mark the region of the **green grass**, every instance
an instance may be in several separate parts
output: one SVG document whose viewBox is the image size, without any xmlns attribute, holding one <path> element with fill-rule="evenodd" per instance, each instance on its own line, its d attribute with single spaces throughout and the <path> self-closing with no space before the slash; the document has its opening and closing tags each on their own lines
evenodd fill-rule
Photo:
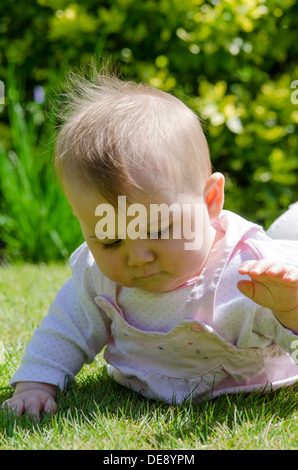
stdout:
<svg viewBox="0 0 298 470">
<path fill-rule="evenodd" d="M 103 358 L 100 354 L 94 363 L 84 367 L 77 377 L 76 383 L 58 397 L 59 413 L 53 417 L 42 416 L 40 423 L 33 423 L 25 416 L 17 418 L 0 411 L 0 448 L 4 450 L 75 449 L 137 450 L 204 449 L 297 449 L 298 395 L 298 386 L 266 394 L 247 394 L 223 396 L 213 400 L 205 400 L 197 405 L 188 404 L 177 407 L 145 399 L 133 392 L 117 385 L 107 374 Z M 13 393 L 8 384 L 10 378 L 19 365 L 24 349 L 34 330 L 47 311 L 48 306 L 58 289 L 70 275 L 69 267 L 61 264 L 47 265 L 29 265 L 0 267 L 0 319 L 2 348 L 0 370 L 0 404 Z"/>
</svg>

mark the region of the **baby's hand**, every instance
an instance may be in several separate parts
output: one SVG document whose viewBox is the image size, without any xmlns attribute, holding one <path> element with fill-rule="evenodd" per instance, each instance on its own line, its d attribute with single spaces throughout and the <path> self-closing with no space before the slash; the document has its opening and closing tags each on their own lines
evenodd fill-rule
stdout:
<svg viewBox="0 0 298 470">
<path fill-rule="evenodd" d="M 27 412 L 30 417 L 39 421 L 40 411 L 42 411 L 46 414 L 53 414 L 57 412 L 57 405 L 55 401 L 56 392 L 57 388 L 53 385 L 34 382 L 21 382 L 18 383 L 13 397 L 7 400 L 2 404 L 1 408 L 14 412 L 17 415 L 21 415 L 26 412 Z"/>
<path fill-rule="evenodd" d="M 239 274 L 246 274 L 250 276 L 251 280 L 242 280 L 238 282 L 238 288 L 242 293 L 260 305 L 265 307 L 271 309 L 279 321 L 287 327 L 293 330 L 298 330 L 298 269 L 289 267 L 284 264 L 275 262 L 271 262 L 267 260 L 251 260 L 242 264 L 239 270 Z"/>
</svg>

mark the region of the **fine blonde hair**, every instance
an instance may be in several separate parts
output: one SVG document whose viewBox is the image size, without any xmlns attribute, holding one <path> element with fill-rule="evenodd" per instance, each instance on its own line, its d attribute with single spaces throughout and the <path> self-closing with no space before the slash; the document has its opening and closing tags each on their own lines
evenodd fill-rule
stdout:
<svg viewBox="0 0 298 470">
<path fill-rule="evenodd" d="M 202 195 L 206 180 L 211 175 L 211 166 L 208 146 L 198 117 L 182 101 L 170 94 L 143 83 L 138 84 L 132 81 L 125 81 L 110 73 L 96 72 L 91 81 L 73 74 L 69 76 L 67 98 L 62 115 L 63 123 L 58 134 L 55 151 L 55 167 L 63 186 L 63 180 L 74 178 L 85 183 L 100 193 L 114 205 L 119 195 L 125 195 L 134 199 L 139 190 L 152 197 L 162 194 L 173 200 L 178 193 L 188 193 Z"/>
</svg>

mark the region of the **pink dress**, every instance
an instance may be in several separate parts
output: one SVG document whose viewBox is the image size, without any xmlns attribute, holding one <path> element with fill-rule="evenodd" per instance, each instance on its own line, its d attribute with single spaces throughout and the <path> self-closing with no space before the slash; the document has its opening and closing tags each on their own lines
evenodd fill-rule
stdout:
<svg viewBox="0 0 298 470">
<path fill-rule="evenodd" d="M 71 257 L 72 276 L 58 293 L 41 325 L 35 332 L 20 366 L 12 379 L 11 384 L 21 381 L 38 381 L 55 384 L 63 389 L 68 380 L 72 380 L 86 362 L 92 362 L 97 354 L 105 347 L 104 356 L 108 365 L 108 372 L 118 383 L 131 388 L 149 398 L 160 399 L 170 403 L 180 403 L 185 400 L 234 392 L 258 390 L 266 391 L 295 383 L 298 378 L 297 352 L 298 336 L 281 325 L 270 310 L 259 306 L 241 294 L 237 288 L 237 281 L 244 278 L 238 274 L 238 268 L 245 260 L 267 258 L 272 260 L 281 260 L 298 268 L 298 242 L 272 240 L 257 226 L 228 211 L 223 211 L 221 216 L 212 224 L 223 235 L 215 245 L 200 276 L 189 283 L 171 292 L 156 294 L 141 290 L 124 288 L 113 283 L 100 272 L 86 244 L 79 247 Z"/>
</svg>

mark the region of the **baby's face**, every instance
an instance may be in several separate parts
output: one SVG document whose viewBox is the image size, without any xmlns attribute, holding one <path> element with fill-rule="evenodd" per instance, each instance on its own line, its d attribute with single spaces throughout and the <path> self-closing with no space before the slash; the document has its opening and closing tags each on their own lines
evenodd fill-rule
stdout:
<svg viewBox="0 0 298 470">
<path fill-rule="evenodd" d="M 202 200 L 196 200 L 196 210 L 190 210 L 189 200 L 184 208 L 189 210 L 178 212 L 173 216 L 171 212 L 167 213 L 168 217 L 159 220 L 151 216 L 150 224 L 150 212 L 157 201 L 145 197 L 137 201 L 142 207 L 142 212 L 128 212 L 134 207 L 122 205 L 125 197 L 118 201 L 118 208 L 105 206 L 111 216 L 107 219 L 107 212 L 100 212 L 108 202 L 103 196 L 89 188 L 65 182 L 65 193 L 76 217 L 78 218 L 84 238 L 99 268 L 103 274 L 116 283 L 128 287 L 139 288 L 153 292 L 164 292 L 172 290 L 180 286 L 200 273 L 211 249 L 214 237 L 214 231 L 210 225 L 208 210 Z M 181 226 L 181 235 L 175 230 Z M 143 238 L 135 238 L 139 232 Z M 195 239 L 196 245 L 189 245 Z M 115 208 L 115 217 L 112 215 Z M 125 209 L 122 213 L 120 209 Z"/>
</svg>

